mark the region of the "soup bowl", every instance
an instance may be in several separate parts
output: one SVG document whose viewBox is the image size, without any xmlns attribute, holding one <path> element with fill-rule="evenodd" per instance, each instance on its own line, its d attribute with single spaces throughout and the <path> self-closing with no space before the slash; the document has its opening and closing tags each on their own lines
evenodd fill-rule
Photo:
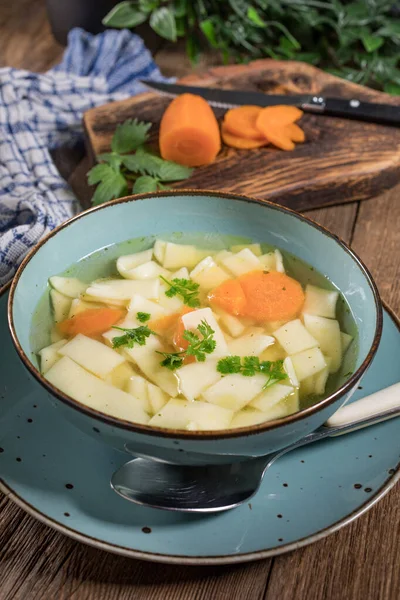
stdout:
<svg viewBox="0 0 400 600">
<path fill-rule="evenodd" d="M 372 361 L 380 340 L 382 325 L 382 308 L 377 289 L 367 269 L 356 255 L 337 237 L 302 215 L 277 205 L 242 196 L 215 192 L 178 190 L 140 195 L 124 198 L 81 213 L 56 229 L 39 243 L 24 259 L 14 279 L 10 292 L 8 312 L 11 335 L 20 358 L 41 385 L 62 418 L 66 418 L 83 431 L 121 450 L 137 455 L 174 462 L 194 464 L 221 463 L 270 453 L 291 444 L 322 425 L 349 398 Z M 123 421 L 90 408 L 58 390 L 41 375 L 32 339 L 32 330 L 48 332 L 50 313 L 48 308 L 38 322 L 34 322 L 35 309 L 48 291 L 48 280 L 52 275 L 61 273 L 99 249 L 108 249 L 102 255 L 106 262 L 116 244 L 142 236 L 162 236 L 173 231 L 188 234 L 201 232 L 244 236 L 255 242 L 266 242 L 292 254 L 305 261 L 327 277 L 343 294 L 354 317 L 358 331 L 352 372 L 342 373 L 333 392 L 313 405 L 287 417 L 246 428 L 215 431 L 189 431 L 164 429 Z M 93 267 L 92 279 L 101 276 L 97 262 Z"/>
</svg>

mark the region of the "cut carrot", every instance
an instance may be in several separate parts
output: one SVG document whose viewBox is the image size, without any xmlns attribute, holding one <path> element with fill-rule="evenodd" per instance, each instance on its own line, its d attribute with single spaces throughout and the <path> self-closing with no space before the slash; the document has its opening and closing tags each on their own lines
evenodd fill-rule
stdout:
<svg viewBox="0 0 400 600">
<path fill-rule="evenodd" d="M 149 327 L 159 335 L 170 341 L 172 340 L 173 345 L 179 350 L 183 350 L 187 348 L 188 342 L 183 337 L 184 330 L 185 330 L 182 319 L 183 315 L 193 311 L 194 309 L 185 306 L 181 311 L 170 315 L 167 315 L 149 323 Z"/>
<path fill-rule="evenodd" d="M 236 136 L 226 130 L 225 123 L 223 123 L 221 129 L 222 138 L 225 144 L 228 146 L 239 149 L 249 149 L 258 148 L 267 145 L 268 141 L 264 138 L 258 140 Z"/>
<path fill-rule="evenodd" d="M 285 126 L 293 123 L 300 119 L 304 112 L 293 106 L 278 105 L 276 106 L 272 106 L 261 109 L 256 121 L 256 127 L 261 133 L 267 137 L 267 131 L 269 126 L 278 126 L 282 128 Z"/>
<path fill-rule="evenodd" d="M 237 279 L 232 279 L 226 281 L 208 293 L 208 299 L 210 303 L 214 304 L 225 311 L 231 314 L 236 315 L 242 314 L 246 306 L 247 300 L 241 285 Z"/>
<path fill-rule="evenodd" d="M 268 138 L 271 143 L 278 148 L 283 150 L 290 151 L 294 149 L 295 145 L 286 132 L 286 127 L 274 126 L 268 126 Z"/>
<path fill-rule="evenodd" d="M 153 321 L 150 321 L 148 325 L 151 330 L 155 331 L 158 335 L 165 336 L 172 335 L 172 331 L 176 328 L 177 323 L 182 313 L 172 313 L 174 314 L 167 315 L 159 318 Z"/>
<path fill-rule="evenodd" d="M 284 127 L 284 131 L 288 136 L 291 140 L 292 142 L 301 143 L 305 141 L 305 136 L 304 132 L 299 126 L 294 123 L 292 123 Z"/>
<path fill-rule="evenodd" d="M 181 312 L 177 321 L 175 329 L 172 340 L 173 344 L 179 351 L 188 349 L 187 348 L 190 343 L 186 340 L 184 338 L 185 327 L 182 318 L 183 315 L 188 313 L 193 312 L 194 309 L 188 308 L 184 308 Z"/>
<path fill-rule="evenodd" d="M 239 138 L 247 138 L 253 140 L 263 140 L 264 137 L 256 126 L 257 119 L 262 109 L 258 106 L 244 105 L 227 111 L 225 115 L 223 124 L 225 131 Z"/>
<path fill-rule="evenodd" d="M 283 273 L 275 272 L 252 271 L 241 276 L 238 279 L 246 299 L 246 303 L 240 314 L 251 317 L 259 322 L 289 320 L 297 316 L 300 312 L 304 303 L 304 292 L 299 282 Z"/>
<path fill-rule="evenodd" d="M 77 314 L 76 315 L 57 324 L 58 330 L 63 334 L 67 336 L 74 336 L 80 333 L 87 336 L 96 336 L 101 334 L 108 330 L 125 316 L 125 311 L 119 309 L 107 308 L 95 308 L 91 309 L 88 309 Z"/>
<path fill-rule="evenodd" d="M 221 147 L 221 141 L 218 123 L 212 109 L 204 99 L 199 96 L 185 93 L 174 99 L 167 108 L 161 120 L 159 138 L 160 151 L 162 158 L 192 167 L 208 164 L 214 161 Z"/>
</svg>

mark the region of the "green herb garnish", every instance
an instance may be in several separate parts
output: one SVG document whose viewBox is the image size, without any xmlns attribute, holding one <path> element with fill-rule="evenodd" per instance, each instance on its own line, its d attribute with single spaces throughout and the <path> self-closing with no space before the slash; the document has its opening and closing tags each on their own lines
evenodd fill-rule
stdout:
<svg viewBox="0 0 400 600">
<path fill-rule="evenodd" d="M 140 312 L 137 313 L 137 318 L 139 322 L 144 323 L 150 320 L 151 316 L 150 313 Z"/>
<path fill-rule="evenodd" d="M 287 374 L 283 370 L 283 360 L 271 361 L 260 361 L 259 357 L 251 356 L 244 357 L 234 356 L 229 356 L 219 360 L 217 364 L 217 371 L 224 375 L 236 373 L 240 373 L 244 376 L 253 376 L 257 373 L 265 374 L 268 377 L 263 389 L 265 389 L 277 382 L 287 378 Z"/>
<path fill-rule="evenodd" d="M 178 295 L 182 297 L 183 302 L 188 306 L 194 308 L 200 306 L 200 302 L 198 297 L 199 291 L 199 286 L 200 285 L 189 279 L 184 279 L 176 278 L 171 281 L 168 280 L 162 276 L 160 277 L 166 284 L 170 286 L 168 290 L 164 293 L 168 297 L 173 297 Z"/>
<path fill-rule="evenodd" d="M 206 354 L 210 354 L 216 349 L 216 342 L 213 338 L 214 331 L 205 320 L 202 320 L 197 329 L 202 336 L 201 338 L 195 333 L 188 330 L 184 330 L 183 338 L 189 342 L 189 345 L 185 353 L 189 356 L 194 356 L 198 362 L 205 362 Z"/>
<path fill-rule="evenodd" d="M 170 353 L 157 351 L 158 354 L 164 356 L 164 360 L 159 364 L 173 371 L 181 367 L 183 363 L 185 352 L 180 352 Z"/>
<path fill-rule="evenodd" d="M 213 338 L 214 331 L 205 320 L 202 320 L 197 329 L 202 337 L 191 331 L 185 330 L 183 334 L 183 338 L 190 343 L 185 351 L 170 353 L 157 351 L 158 354 L 162 355 L 165 359 L 159 364 L 173 371 L 181 367 L 183 363 L 185 356 L 194 356 L 198 362 L 204 362 L 206 358 L 206 354 L 210 354 L 215 350 L 216 342 Z"/>
<path fill-rule="evenodd" d="M 126 328 L 114 326 L 113 329 L 125 332 L 124 335 L 114 337 L 112 340 L 113 348 L 117 348 L 125 346 L 129 348 L 133 348 L 135 344 L 142 346 L 146 344 L 146 339 L 152 334 L 156 333 L 150 329 L 146 326 L 140 326 L 136 328 Z"/>
<path fill-rule="evenodd" d="M 89 185 L 97 185 L 92 201 L 92 205 L 98 205 L 108 201 L 128 194 L 130 189 L 135 193 L 150 192 L 159 189 L 167 189 L 163 183 L 187 179 L 191 174 L 193 169 L 163 159 L 148 152 L 143 146 L 148 140 L 151 123 L 140 122 L 136 119 L 131 119 L 117 126 L 111 144 L 111 152 L 98 155 L 97 159 L 99 163 L 89 171 L 87 175 Z"/>
</svg>

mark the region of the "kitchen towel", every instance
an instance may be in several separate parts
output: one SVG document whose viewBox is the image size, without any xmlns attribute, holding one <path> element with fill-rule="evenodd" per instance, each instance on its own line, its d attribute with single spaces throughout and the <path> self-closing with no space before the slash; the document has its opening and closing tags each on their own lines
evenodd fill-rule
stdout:
<svg viewBox="0 0 400 600">
<path fill-rule="evenodd" d="M 0 68 L 0 287 L 11 279 L 24 256 L 43 236 L 81 209 L 71 189 L 59 173 L 50 156 L 50 150 L 63 145 L 76 143 L 82 134 L 82 116 L 84 112 L 95 106 L 134 95 L 145 90 L 138 80 L 142 78 L 164 80 L 141 38 L 127 30 L 108 30 L 98 35 L 93 35 L 77 28 L 70 32 L 67 47 L 60 64 L 43 74 L 8 68 Z"/>
</svg>

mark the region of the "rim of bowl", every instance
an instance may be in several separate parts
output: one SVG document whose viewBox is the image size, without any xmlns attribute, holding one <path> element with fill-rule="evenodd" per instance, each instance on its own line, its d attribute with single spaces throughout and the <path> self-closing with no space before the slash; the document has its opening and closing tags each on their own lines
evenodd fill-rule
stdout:
<svg viewBox="0 0 400 600">
<path fill-rule="evenodd" d="M 22 362 L 35 378 L 57 398 L 72 408 L 109 425 L 139 434 L 159 437 L 198 440 L 217 440 L 258 434 L 302 420 L 322 410 L 332 404 L 341 396 L 351 390 L 369 366 L 378 348 L 382 333 L 383 319 L 382 302 L 376 285 L 367 267 L 354 251 L 338 236 L 311 219 L 291 209 L 266 200 L 260 200 L 246 195 L 208 190 L 179 189 L 146 193 L 128 196 L 85 210 L 58 226 L 43 238 L 30 250 L 21 263 L 12 280 L 8 303 L 8 323 L 13 343 Z M 64 393 L 46 380 L 28 357 L 20 344 L 15 328 L 13 316 L 13 308 L 14 298 L 20 277 L 30 261 L 40 248 L 59 232 L 78 220 L 89 216 L 93 213 L 115 205 L 161 197 L 172 197 L 181 195 L 208 196 L 260 205 L 288 214 L 320 231 L 324 235 L 334 240 L 353 260 L 362 272 L 372 292 L 376 311 L 375 334 L 368 353 L 359 367 L 344 384 L 331 394 L 313 405 L 288 416 L 252 426 L 234 429 L 195 431 L 162 428 L 139 424 L 111 416 L 91 408 Z"/>
</svg>

